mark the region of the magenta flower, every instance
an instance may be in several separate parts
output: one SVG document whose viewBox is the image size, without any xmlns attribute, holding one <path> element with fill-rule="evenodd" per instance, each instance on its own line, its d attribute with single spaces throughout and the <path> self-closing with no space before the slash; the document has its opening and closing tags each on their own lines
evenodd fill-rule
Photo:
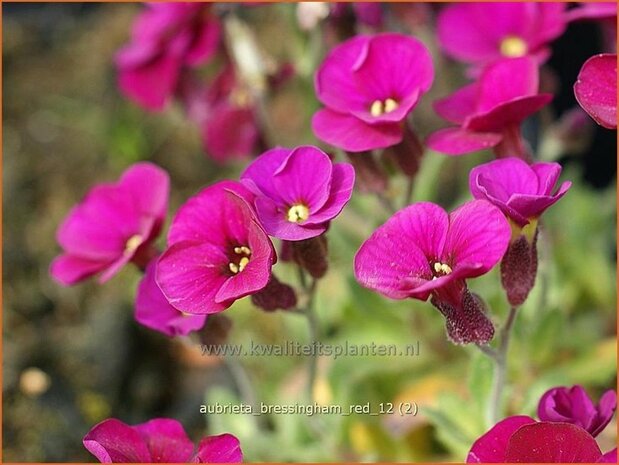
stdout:
<svg viewBox="0 0 619 465">
<path fill-rule="evenodd" d="M 441 117 L 459 126 L 439 130 L 430 135 L 426 142 L 428 146 L 434 150 L 451 155 L 459 155 L 493 147 L 498 156 L 513 156 L 528 157 L 527 151 L 524 147 L 520 133 L 520 125 L 524 119 L 536 112 L 551 100 L 551 95 L 538 93 L 539 72 L 536 62 L 528 57 L 502 60 L 486 68 L 477 82 L 467 85 L 446 98 L 434 102 L 434 109 Z"/>
<path fill-rule="evenodd" d="M 466 463 L 591 463 L 602 462 L 609 463 L 616 459 L 616 448 L 604 455 L 595 440 L 588 432 L 578 426 L 566 423 L 538 422 L 528 416 L 513 416 L 500 421 L 474 443 L 467 457 Z"/>
<path fill-rule="evenodd" d="M 541 397 L 538 407 L 538 415 L 541 421 L 561 422 L 573 424 L 583 428 L 595 437 L 609 424 L 617 407 L 617 397 L 615 392 L 611 390 L 606 391 L 600 400 L 598 405 L 595 405 L 581 386 L 576 385 L 570 388 L 564 387 L 557 387 L 549 390 Z"/>
<path fill-rule="evenodd" d="M 231 181 L 223 181 L 204 189 L 181 206 L 173 221 L 168 234 L 168 248 L 159 259 L 156 274 L 156 280 L 163 293 L 172 306 L 186 313 L 195 314 L 207 314 L 220 312 L 229 307 L 235 300 L 258 291 L 266 286 L 271 276 L 271 268 L 276 259 L 273 245 L 258 222 L 250 205 L 253 200 L 253 195 L 239 183 Z"/>
<path fill-rule="evenodd" d="M 256 211 L 261 223 L 268 234 L 280 239 L 296 241 L 315 237 L 325 232 L 330 221 L 338 215 L 351 197 L 355 177 L 353 167 L 346 163 L 333 163 L 324 152 L 314 146 L 303 146 L 293 149 L 277 148 L 267 151 L 246 168 L 241 177 L 241 181 L 256 195 L 255 202 Z"/>
<path fill-rule="evenodd" d="M 154 111 L 163 109 L 171 95 L 175 92 L 183 67 L 193 67 L 204 63 L 216 52 L 220 36 L 220 26 L 216 18 L 210 14 L 210 5 L 203 3 L 191 3 L 149 3 L 134 23 L 131 42 L 118 52 L 115 59 L 119 74 L 118 79 L 121 90 L 129 98 L 144 108 Z"/>
<path fill-rule="evenodd" d="M 83 440 L 84 447 L 102 463 L 184 463 L 188 462 L 217 463 L 241 463 L 243 458 L 238 439 L 230 434 L 225 434 L 207 437 L 201 440 L 196 451 L 193 443 L 187 436 L 181 424 L 174 419 L 158 418 L 141 424 L 130 426 L 116 419 L 107 419 L 93 427 L 86 435 Z"/>
<path fill-rule="evenodd" d="M 439 42 L 444 52 L 453 58 L 474 65 L 478 70 L 485 66 L 503 58 L 521 57 L 527 55 L 534 57 L 536 64 L 543 63 L 550 55 L 549 43 L 561 35 L 567 26 L 566 3 L 551 3 L 539 2 L 487 3 L 457 3 L 447 6 L 440 12 L 437 25 Z"/>
<path fill-rule="evenodd" d="M 565 182 L 553 193 L 562 168 L 558 163 L 536 163 L 529 165 L 521 159 L 511 157 L 504 159 L 496 160 L 476 167 L 471 171 L 469 179 L 470 189 L 474 198 L 487 200 L 500 208 L 510 221 L 512 228 L 512 237 L 507 251 L 501 260 L 501 280 L 511 306 L 518 306 L 524 303 L 535 283 L 538 263 L 537 254 L 537 226 L 539 216 L 548 208 L 558 201 L 567 192 L 571 185 L 569 181 Z"/>
<path fill-rule="evenodd" d="M 319 139 L 349 152 L 359 152 L 391 146 L 401 141 L 403 137 L 403 122 L 422 96 L 431 86 L 434 74 L 431 58 L 425 46 L 416 39 L 401 34 L 385 33 L 371 36 L 359 35 L 333 48 L 321 65 L 315 77 L 315 87 L 318 99 L 327 107 L 317 111 L 312 120 L 312 128 Z"/>
<path fill-rule="evenodd" d="M 617 54 L 601 54 L 592 57 L 585 62 L 574 85 L 574 92 L 579 105 L 600 125 L 609 129 L 617 129 Z"/>
<path fill-rule="evenodd" d="M 216 161 L 222 164 L 230 160 L 246 158 L 254 153 L 260 138 L 260 134 L 251 93 L 239 83 L 236 78 L 232 66 L 227 66 L 208 87 L 198 81 L 187 78 L 182 82 L 180 95 L 190 119 L 196 123 L 199 129 L 205 152 Z"/>
<path fill-rule="evenodd" d="M 468 291 L 465 280 L 485 274 L 501 259 L 509 243 L 510 227 L 499 209 L 487 202 L 477 200 L 465 204 L 448 215 L 439 205 L 423 202 L 414 204 L 398 212 L 374 232 L 370 238 L 363 243 L 354 260 L 355 276 L 361 285 L 394 299 L 414 298 L 425 301 L 432 295 L 431 303 L 445 316 L 448 336 L 456 344 L 487 343 L 494 335 L 494 328 L 484 312 L 483 304 L 479 298 Z"/>
<path fill-rule="evenodd" d="M 102 184 L 94 187 L 79 205 L 71 210 L 57 231 L 57 240 L 65 252 L 52 262 L 50 269 L 51 276 L 61 284 L 72 285 L 100 272 L 99 282 L 103 283 L 111 278 L 126 264 L 131 261 L 141 266 L 150 258 L 152 241 L 158 236 L 166 215 L 169 192 L 169 179 L 167 173 L 154 164 L 143 162 L 133 165 L 123 173 L 119 181 L 114 184 Z"/>
<path fill-rule="evenodd" d="M 181 335 L 186 335 L 203 327 L 206 321 L 207 315 L 195 315 L 185 314 L 173 307 L 165 297 L 156 282 L 155 277 L 157 258 L 155 258 L 150 261 L 145 270 L 145 274 L 138 287 L 135 306 L 135 319 L 142 325 L 171 337 Z"/>
<path fill-rule="evenodd" d="M 520 228 L 536 221 L 543 212 L 564 196 L 571 186 L 571 182 L 566 181 L 553 193 L 562 169 L 558 163 L 536 163 L 529 165 L 519 158 L 512 157 L 504 159 L 496 160 L 478 166 L 472 169 L 469 176 L 469 184 L 472 195 L 477 199 L 486 199 L 501 209 L 506 216 Z"/>
</svg>

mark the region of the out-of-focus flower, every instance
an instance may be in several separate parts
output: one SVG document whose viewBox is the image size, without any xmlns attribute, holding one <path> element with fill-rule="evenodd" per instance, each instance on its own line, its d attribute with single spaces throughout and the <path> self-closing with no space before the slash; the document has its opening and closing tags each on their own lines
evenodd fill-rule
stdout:
<svg viewBox="0 0 619 465">
<path fill-rule="evenodd" d="M 438 16 L 438 36 L 440 45 L 449 56 L 473 65 L 479 70 L 484 66 L 503 58 L 521 57 L 527 55 L 533 56 L 538 64 L 544 62 L 550 55 L 549 43 L 562 34 L 566 27 L 566 3 L 556 2 L 550 3 L 542 2 L 484 3 L 458 3 L 446 6 Z"/>
<path fill-rule="evenodd" d="M 161 291 L 155 280 L 155 275 L 157 258 L 153 258 L 146 267 L 145 274 L 138 287 L 135 305 L 135 319 L 142 325 L 171 337 L 181 335 L 186 335 L 203 327 L 206 321 L 207 315 L 196 315 L 184 314 L 172 306 L 165 297 Z"/>
<path fill-rule="evenodd" d="M 196 451 L 194 445 L 179 422 L 173 419 L 160 418 L 132 426 L 114 418 L 103 421 L 92 428 L 83 439 L 84 447 L 102 463 L 182 463 L 191 462 L 214 463 L 241 463 L 243 458 L 239 442 L 235 436 L 228 434 L 207 437 L 201 440 Z"/>
<path fill-rule="evenodd" d="M 351 197 L 355 176 L 352 166 L 346 163 L 332 163 L 327 154 L 314 146 L 303 146 L 293 149 L 277 148 L 267 151 L 246 168 L 241 177 L 241 181 L 256 195 L 255 202 L 256 212 L 261 223 L 268 234 L 280 239 L 297 241 L 318 236 L 326 230 L 330 221 L 339 214 Z"/>
<path fill-rule="evenodd" d="M 276 259 L 272 243 L 258 222 L 251 205 L 254 196 L 239 183 L 231 181 L 223 181 L 204 189 L 181 206 L 172 223 L 168 236 L 168 248 L 162 255 L 157 263 L 156 280 L 169 303 L 185 313 L 198 314 L 216 313 L 225 310 L 237 299 L 255 293 L 266 286 L 271 276 L 271 268 Z"/>
<path fill-rule="evenodd" d="M 321 65 L 315 76 L 315 86 L 318 99 L 327 107 L 317 111 L 312 120 L 312 128 L 319 139 L 347 151 L 359 152 L 391 146 L 401 141 L 403 136 L 403 122 L 422 96 L 431 86 L 434 74 L 431 58 L 425 46 L 417 40 L 402 34 L 385 33 L 371 36 L 359 35 L 333 48 Z"/>
<path fill-rule="evenodd" d="M 589 58 L 582 67 L 574 87 L 574 92 L 579 105 L 600 125 L 609 129 L 617 129 L 617 54 L 601 54 Z"/>
<path fill-rule="evenodd" d="M 538 405 L 538 417 L 543 421 L 571 423 L 582 428 L 595 437 L 609 424 L 617 407 L 617 394 L 611 390 L 606 391 L 596 406 L 581 386 L 577 385 L 570 388 L 564 387 L 557 387 L 549 390 L 542 396 Z"/>
<path fill-rule="evenodd" d="M 455 344 L 488 343 L 494 335 L 493 325 L 485 314 L 484 304 L 478 297 L 468 291 L 465 280 L 485 274 L 501 259 L 509 243 L 510 227 L 500 210 L 488 202 L 477 200 L 465 204 L 449 215 L 438 205 L 423 202 L 414 204 L 398 212 L 372 234 L 356 254 L 354 264 L 356 278 L 363 286 L 395 299 L 414 298 L 425 301 L 431 296 L 433 305 L 445 316 L 448 336 Z"/>
<path fill-rule="evenodd" d="M 617 15 L 617 2 L 581 2 L 579 6 L 570 10 L 566 14 L 567 18 L 571 21 L 591 19 L 592 20 L 615 20 Z"/>
<path fill-rule="evenodd" d="M 146 109 L 154 111 L 163 109 L 170 97 L 175 92 L 183 67 L 193 67 L 204 63 L 216 52 L 221 33 L 219 22 L 210 12 L 210 5 L 206 3 L 188 3 L 157 3 L 147 4 L 146 8 L 138 17 L 134 24 L 130 43 L 119 50 L 115 58 L 118 74 L 119 85 L 123 93 L 133 101 Z"/>
<path fill-rule="evenodd" d="M 493 147 L 496 154 L 500 157 L 510 156 L 529 157 L 520 133 L 520 125 L 524 119 L 536 112 L 552 99 L 551 94 L 538 94 L 539 73 L 536 62 L 529 57 L 502 60 L 487 67 L 477 81 L 462 88 L 445 98 L 434 102 L 435 111 L 443 118 L 460 126 L 438 130 L 430 135 L 426 142 L 429 147 L 437 151 L 451 155 L 459 155 Z"/>
<path fill-rule="evenodd" d="M 371 27 L 377 28 L 381 26 L 383 22 L 383 14 L 381 2 L 359 2 L 343 3 L 339 2 L 330 4 L 331 8 L 331 17 L 338 19 L 347 14 L 350 7 L 358 22 Z"/>
<path fill-rule="evenodd" d="M 467 457 L 466 463 L 593 463 L 600 462 L 609 463 L 616 459 L 616 448 L 604 455 L 595 440 L 588 432 L 578 426 L 566 423 L 539 422 L 527 416 L 512 416 L 500 421 L 474 443 Z"/>
<path fill-rule="evenodd" d="M 228 66 L 216 77 L 210 86 L 206 86 L 194 80 L 188 78 L 183 82 L 180 95 L 190 119 L 196 123 L 199 129 L 205 152 L 219 163 L 224 163 L 230 160 L 246 158 L 254 153 L 260 138 L 260 133 L 256 117 L 254 101 L 250 91 L 241 85 L 236 78 L 232 67 Z"/>
<path fill-rule="evenodd" d="M 320 21 L 328 17 L 330 12 L 329 3 L 325 2 L 299 2 L 297 5 L 296 14 L 298 23 L 301 29 L 308 31 L 314 29 Z"/>
<path fill-rule="evenodd" d="M 529 165 L 520 158 L 511 158 L 496 160 L 476 167 L 470 172 L 469 183 L 473 197 L 487 200 L 500 208 L 510 221 L 512 232 L 510 244 L 501 262 L 501 279 L 509 301 L 513 306 L 519 306 L 524 302 L 534 285 L 537 273 L 537 231 L 538 219 L 544 211 L 558 201 L 567 192 L 571 185 L 569 181 L 564 182 L 554 194 L 553 191 L 561 172 L 561 166 L 557 163 L 536 163 Z"/>
<path fill-rule="evenodd" d="M 142 162 L 133 165 L 123 173 L 119 181 L 114 184 L 103 184 L 93 187 L 83 201 L 71 210 L 57 231 L 57 240 L 65 252 L 52 262 L 50 272 L 54 279 L 63 285 L 72 285 L 100 272 L 99 282 L 103 283 L 111 278 L 126 264 L 131 261 L 143 267 L 152 256 L 151 242 L 159 235 L 166 214 L 169 194 L 169 178 L 165 171 L 153 164 Z"/>
</svg>

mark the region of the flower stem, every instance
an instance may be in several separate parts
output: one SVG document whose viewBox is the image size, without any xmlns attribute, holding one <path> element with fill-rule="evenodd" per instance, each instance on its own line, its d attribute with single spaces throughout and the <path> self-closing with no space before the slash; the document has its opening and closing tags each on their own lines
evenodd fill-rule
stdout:
<svg viewBox="0 0 619 465">
<path fill-rule="evenodd" d="M 308 285 L 306 272 L 299 265 L 298 270 L 300 283 L 307 296 L 307 301 L 304 309 L 299 309 L 298 313 L 302 313 L 307 317 L 309 333 L 309 336 L 313 349 L 308 371 L 308 377 L 307 390 L 310 403 L 314 401 L 314 387 L 316 380 L 318 368 L 318 355 L 315 349 L 315 344 L 319 338 L 319 323 L 314 306 L 317 283 L 317 279 L 313 278 Z"/>
<path fill-rule="evenodd" d="M 481 350 L 492 358 L 493 358 L 495 365 L 493 382 L 490 402 L 489 407 L 489 417 L 493 425 L 500 420 L 501 403 L 503 391 L 506 383 L 507 361 L 507 354 L 511 332 L 518 308 L 516 307 L 511 307 L 506 321 L 500 333 L 500 340 L 498 348 L 495 350 L 489 349 L 491 351 Z"/>
</svg>

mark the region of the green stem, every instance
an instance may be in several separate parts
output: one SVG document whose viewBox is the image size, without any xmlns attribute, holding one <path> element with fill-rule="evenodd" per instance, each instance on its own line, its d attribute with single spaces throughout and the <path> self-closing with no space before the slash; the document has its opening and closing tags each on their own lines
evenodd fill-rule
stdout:
<svg viewBox="0 0 619 465">
<path fill-rule="evenodd" d="M 489 407 L 489 415 L 490 421 L 494 424 L 499 421 L 501 410 L 501 402 L 504 388 L 506 383 L 507 365 L 507 355 L 512 328 L 514 323 L 518 308 L 516 307 L 511 307 L 506 321 L 500 333 L 500 340 L 498 348 L 494 351 L 483 351 L 494 360 L 495 365 L 491 397 Z"/>
</svg>

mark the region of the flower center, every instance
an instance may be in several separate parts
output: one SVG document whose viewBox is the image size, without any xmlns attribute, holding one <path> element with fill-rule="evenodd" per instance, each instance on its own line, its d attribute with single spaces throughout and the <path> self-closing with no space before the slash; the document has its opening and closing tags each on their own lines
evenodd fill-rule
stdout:
<svg viewBox="0 0 619 465">
<path fill-rule="evenodd" d="M 520 57 L 526 55 L 528 50 L 527 43 L 521 38 L 517 36 L 513 35 L 508 35 L 503 38 L 500 44 L 500 50 L 501 54 L 507 57 Z"/>
<path fill-rule="evenodd" d="M 239 261 L 232 260 L 228 265 L 230 271 L 234 274 L 236 274 L 244 270 L 250 260 L 251 253 L 251 249 L 246 246 L 238 246 L 233 249 L 235 254 L 239 256 Z"/>
<path fill-rule="evenodd" d="M 309 218 L 309 210 L 307 206 L 303 204 L 300 203 L 292 205 L 288 210 L 287 213 L 287 221 L 294 223 L 301 223 Z"/>
<path fill-rule="evenodd" d="M 379 100 L 375 100 L 372 104 L 370 108 L 370 112 L 372 116 L 377 117 L 387 113 L 389 113 L 397 109 L 399 105 L 397 101 L 391 98 L 387 98 L 387 99 L 383 101 Z"/>
<path fill-rule="evenodd" d="M 440 262 L 435 262 L 433 265 L 434 272 L 436 277 L 444 276 L 449 274 L 452 272 L 452 268 L 448 265 Z"/>
<path fill-rule="evenodd" d="M 132 254 L 142 243 L 143 239 L 144 238 L 140 235 L 137 234 L 132 236 L 126 241 L 124 253 L 127 254 Z"/>
</svg>

